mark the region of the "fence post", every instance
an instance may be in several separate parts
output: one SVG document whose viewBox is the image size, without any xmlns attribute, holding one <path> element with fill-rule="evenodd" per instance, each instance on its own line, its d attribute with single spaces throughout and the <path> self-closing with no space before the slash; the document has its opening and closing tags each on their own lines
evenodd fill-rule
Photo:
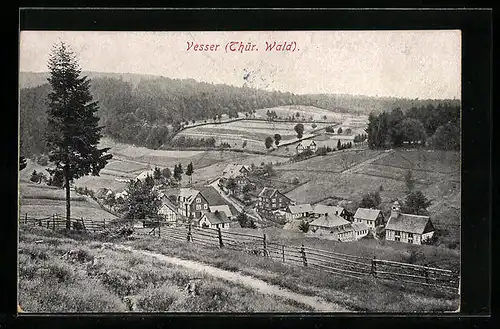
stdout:
<svg viewBox="0 0 500 329">
<path fill-rule="evenodd" d="M 190 242 L 192 241 L 192 232 L 191 225 L 193 224 L 189 223 L 188 228 L 187 241 Z"/>
<path fill-rule="evenodd" d="M 424 274 L 426 283 L 429 283 L 429 276 L 428 269 L 426 268 L 424 268 Z"/>
<path fill-rule="evenodd" d="M 158 234 L 158 237 L 161 238 L 160 225 L 159 219 L 157 219 Z"/>
<path fill-rule="evenodd" d="M 302 244 L 300 252 L 301 252 L 303 261 L 303 265 L 306 266 L 307 266 L 307 261 L 305 249 L 303 244 Z"/>
<path fill-rule="evenodd" d="M 42 226 L 42 221 L 40 218 L 38 221 L 39 226 Z"/>
<path fill-rule="evenodd" d="M 283 264 L 285 261 L 285 254 L 284 245 L 282 245 L 282 258 Z"/>
<path fill-rule="evenodd" d="M 55 227 L 55 215 L 52 215 L 52 230 L 55 231 L 56 230 Z"/>
<path fill-rule="evenodd" d="M 376 277 L 376 258 L 374 255 L 371 263 L 371 273 L 369 273 L 375 277 Z"/>
<path fill-rule="evenodd" d="M 27 213 L 25 213 L 25 223 L 26 225 L 28 221 L 27 217 Z"/>
<path fill-rule="evenodd" d="M 106 229 L 106 222 L 104 217 L 103 222 L 103 229 Z"/>
<path fill-rule="evenodd" d="M 218 227 L 218 234 L 219 244 L 220 248 L 223 248 L 224 245 L 223 244 L 221 229 L 222 228 Z"/>
<path fill-rule="evenodd" d="M 263 246 L 264 256 L 267 256 L 268 255 L 267 252 L 266 234 L 264 232 L 263 237 Z"/>
<path fill-rule="evenodd" d="M 50 229 L 50 217 L 47 221 L 47 229 Z"/>
</svg>

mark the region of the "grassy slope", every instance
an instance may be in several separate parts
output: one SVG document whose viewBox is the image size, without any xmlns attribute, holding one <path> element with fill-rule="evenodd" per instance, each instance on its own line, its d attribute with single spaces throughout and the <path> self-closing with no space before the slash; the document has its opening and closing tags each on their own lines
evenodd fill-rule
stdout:
<svg viewBox="0 0 500 329">
<path fill-rule="evenodd" d="M 124 312 L 129 310 L 124 300 L 124 296 L 131 296 L 136 301 L 137 311 L 152 312 L 297 312 L 312 311 L 306 306 L 294 302 L 257 293 L 244 286 L 227 282 L 204 275 L 196 282 L 199 295 L 195 297 L 189 296 L 183 290 L 186 284 L 193 278 L 200 278 L 200 274 L 145 256 L 137 256 L 126 252 L 103 248 L 102 243 L 64 237 L 53 232 L 34 227 L 21 227 L 19 249 L 19 302 L 25 312 Z M 78 250 L 84 257 L 82 261 L 63 259 L 62 255 L 71 250 Z M 95 256 L 101 257 L 93 266 L 90 261 Z M 42 243 L 35 242 L 43 239 Z"/>
</svg>

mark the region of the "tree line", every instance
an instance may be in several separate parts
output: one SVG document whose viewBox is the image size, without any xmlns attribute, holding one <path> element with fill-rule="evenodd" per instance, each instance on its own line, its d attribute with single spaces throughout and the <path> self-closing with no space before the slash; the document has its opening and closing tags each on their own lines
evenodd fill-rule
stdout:
<svg viewBox="0 0 500 329">
<path fill-rule="evenodd" d="M 436 149 L 453 150 L 460 150 L 460 106 L 456 106 L 445 103 L 435 106 L 431 104 L 424 107 L 412 107 L 404 113 L 399 107 L 389 112 L 383 112 L 379 114 L 370 113 L 368 127 L 366 130 L 368 139 L 368 144 L 371 149 L 377 149 L 393 147 L 399 147 L 406 143 L 409 144 L 426 145 Z"/>
</svg>

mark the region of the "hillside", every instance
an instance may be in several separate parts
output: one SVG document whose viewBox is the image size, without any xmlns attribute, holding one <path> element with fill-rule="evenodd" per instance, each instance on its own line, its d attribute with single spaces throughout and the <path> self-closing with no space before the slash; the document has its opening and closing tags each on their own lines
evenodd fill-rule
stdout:
<svg viewBox="0 0 500 329">
<path fill-rule="evenodd" d="M 100 105 L 99 115 L 104 126 L 104 134 L 118 141 L 153 148 L 157 148 L 168 142 L 183 125 L 204 120 L 212 120 L 224 114 L 235 117 L 261 109 L 294 105 L 311 106 L 322 109 L 326 112 L 361 114 L 366 115 L 373 111 L 391 110 L 396 107 L 407 109 L 413 106 L 423 106 L 445 102 L 453 102 L 459 104 L 459 100 L 415 100 L 346 95 L 297 95 L 289 92 L 267 91 L 250 88 L 200 82 L 190 79 L 183 80 L 147 75 L 93 72 L 84 72 L 92 79 L 91 92 Z M 47 73 L 20 72 L 21 150 L 27 157 L 44 151 L 43 136 L 47 107 L 46 100 L 50 87 L 45 83 Z"/>
</svg>

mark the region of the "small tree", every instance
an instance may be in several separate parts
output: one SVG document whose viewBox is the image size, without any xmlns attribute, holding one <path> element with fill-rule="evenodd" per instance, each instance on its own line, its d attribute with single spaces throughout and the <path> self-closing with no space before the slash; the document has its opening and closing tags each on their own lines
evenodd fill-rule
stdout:
<svg viewBox="0 0 500 329">
<path fill-rule="evenodd" d="M 294 129 L 297 134 L 297 138 L 302 138 L 304 130 L 304 125 L 301 123 L 295 125 Z"/>
<path fill-rule="evenodd" d="M 173 175 L 174 179 L 178 182 L 180 182 L 182 179 L 183 170 L 181 165 L 180 163 L 174 167 L 174 171 Z"/>
<path fill-rule="evenodd" d="M 413 191 L 415 183 L 415 181 L 413 177 L 412 170 L 410 169 L 406 172 L 405 177 L 405 182 L 407 190 L 407 193 L 409 193 Z"/>
<path fill-rule="evenodd" d="M 191 185 L 192 183 L 192 175 L 194 172 L 194 170 L 192 162 L 190 162 L 187 167 L 186 170 L 185 174 L 188 176 L 189 176 L 190 182 Z"/>
<path fill-rule="evenodd" d="M 326 120 L 327 120 L 327 116 L 325 115 L 323 115 L 323 119 Z"/>
<path fill-rule="evenodd" d="M 31 181 L 37 183 L 41 182 L 40 181 L 39 175 L 38 174 L 36 170 L 34 170 L 31 175 L 30 180 Z"/>
<path fill-rule="evenodd" d="M 347 128 L 345 131 L 345 132 L 347 135 L 351 135 L 352 133 L 352 129 L 351 128 Z"/>
<path fill-rule="evenodd" d="M 359 207 L 364 208 L 378 208 L 381 202 L 381 198 L 378 190 L 374 192 L 368 193 L 363 195 L 361 202 L 359 206 Z"/>
<path fill-rule="evenodd" d="M 273 142 L 273 138 L 269 136 L 265 139 L 265 145 L 266 149 L 268 149 L 272 146 Z"/>
<path fill-rule="evenodd" d="M 252 185 L 251 184 L 247 184 L 243 186 L 242 191 L 245 194 L 249 193 L 252 189 Z"/>
<path fill-rule="evenodd" d="M 296 177 L 295 177 L 292 182 L 293 185 L 299 185 L 300 183 L 299 179 Z"/>
<path fill-rule="evenodd" d="M 342 149 L 342 145 L 340 140 L 338 140 L 337 146 L 337 150 L 341 150 Z"/>
<path fill-rule="evenodd" d="M 242 144 L 242 148 L 245 148 L 247 145 L 247 140 L 244 140 Z"/>
<path fill-rule="evenodd" d="M 251 228 L 255 229 L 256 227 L 255 223 L 254 222 L 251 218 L 248 217 L 246 213 L 242 212 L 237 216 L 237 220 L 242 228 Z"/>
<path fill-rule="evenodd" d="M 237 187 L 236 181 L 235 181 L 232 177 L 228 179 L 226 183 L 226 187 L 233 195 Z"/>
<path fill-rule="evenodd" d="M 275 171 L 271 162 L 267 164 L 264 167 L 265 174 L 266 172 L 268 176 L 273 176 L 275 175 Z"/>
<path fill-rule="evenodd" d="M 164 168 L 162 171 L 162 176 L 167 180 L 169 180 L 171 178 L 172 174 L 169 168 Z"/>
<path fill-rule="evenodd" d="M 314 123 L 310 126 L 314 129 L 318 126 L 316 125 L 318 124 Z"/>
<path fill-rule="evenodd" d="M 302 232 L 307 233 L 309 230 L 309 223 L 304 221 L 302 221 L 299 226 L 299 228 Z"/>
<path fill-rule="evenodd" d="M 159 209 L 160 209 L 162 203 L 158 192 L 146 183 L 139 180 L 134 181 L 130 181 L 127 187 L 128 196 L 122 209 L 124 213 L 124 218 L 129 219 L 140 219 L 157 218 Z"/>
<path fill-rule="evenodd" d="M 407 194 L 406 199 L 402 207 L 402 211 L 405 213 L 419 215 L 430 215 L 427 209 L 433 202 L 429 201 L 421 191 L 414 191 Z"/>
<path fill-rule="evenodd" d="M 278 146 L 280 142 L 282 137 L 281 136 L 280 134 L 275 134 L 274 137 L 275 142 L 276 146 Z"/>
<path fill-rule="evenodd" d="M 329 126 L 325 128 L 325 131 L 329 133 L 334 133 L 335 131 L 335 129 L 331 126 Z"/>
<path fill-rule="evenodd" d="M 157 167 L 155 167 L 153 173 L 153 178 L 156 180 L 161 180 L 163 175 L 162 174 L 161 169 Z"/>
</svg>

